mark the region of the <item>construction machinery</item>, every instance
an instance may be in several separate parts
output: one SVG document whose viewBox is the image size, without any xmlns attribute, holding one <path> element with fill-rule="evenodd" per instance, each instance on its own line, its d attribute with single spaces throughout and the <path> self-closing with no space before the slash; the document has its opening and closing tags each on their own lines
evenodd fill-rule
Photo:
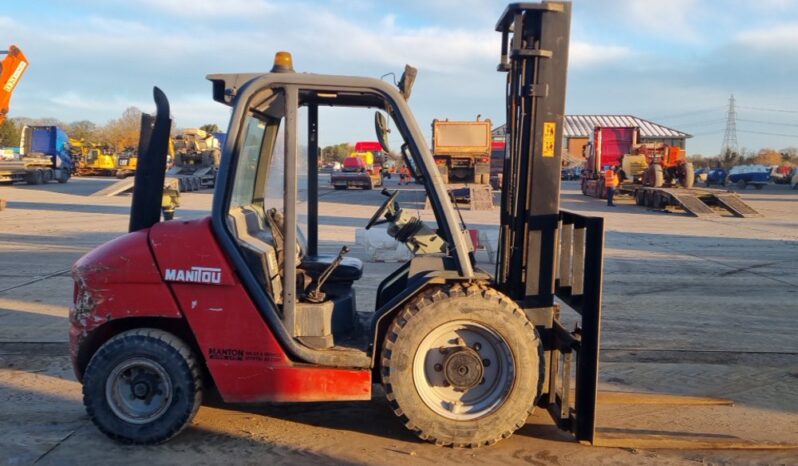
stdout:
<svg viewBox="0 0 798 466">
<path fill-rule="evenodd" d="M 138 156 L 135 150 L 127 149 L 117 156 L 115 177 L 122 179 L 134 175 L 137 167 Z"/>
<path fill-rule="evenodd" d="M 20 154 L 20 158 L 15 160 L 0 160 L 0 183 L 8 183 L 25 182 L 31 185 L 36 185 L 54 181 L 61 183 L 66 183 L 70 177 L 74 168 L 67 135 L 63 130 L 55 126 L 25 126 L 22 131 Z"/>
<path fill-rule="evenodd" d="M 432 151 L 435 162 L 445 183 L 463 183 L 488 184 L 490 180 L 490 162 L 492 147 L 492 125 L 490 120 L 480 120 L 478 116 L 475 121 L 466 121 L 432 120 Z"/>
<path fill-rule="evenodd" d="M 4 122 L 9 111 L 10 100 L 16 87 L 27 68 L 29 63 L 27 58 L 17 46 L 11 45 L 8 50 L 0 51 L 0 55 L 6 55 L 0 63 L 0 125 Z"/>
<path fill-rule="evenodd" d="M 604 174 L 606 170 L 620 166 L 624 154 L 628 154 L 637 143 L 639 139 L 639 129 L 635 127 L 597 127 L 593 129 L 588 142 L 583 149 L 586 160 L 585 167 L 581 174 L 581 189 L 583 194 L 593 197 L 606 198 L 606 191 Z"/>
<path fill-rule="evenodd" d="M 677 147 L 662 143 L 643 143 L 633 145 L 629 153 L 622 155 L 619 173 L 621 180 L 654 188 L 680 186 L 688 189 L 693 187 L 695 178 L 693 164 L 686 159 L 685 150 Z"/>
<path fill-rule="evenodd" d="M 294 72 L 291 55 L 278 51 L 271 73 L 210 74 L 215 101 L 231 106 L 231 120 L 209 218 L 159 224 L 164 167 L 171 123 L 167 98 L 156 87 L 154 127 L 139 161 L 130 217 L 130 232 L 95 249 L 73 265 L 74 295 L 69 317 L 71 357 L 89 417 L 102 432 L 122 442 L 145 444 L 162 442 L 178 434 L 193 418 L 210 383 L 227 403 L 371 400 L 375 381 L 381 383 L 390 407 L 405 425 L 420 438 L 441 445 L 476 447 L 496 443 L 524 425 L 531 411 L 540 406 L 581 442 L 601 444 L 595 430 L 602 280 L 603 220 L 559 210 L 562 133 L 571 3 L 547 2 L 509 5 L 496 25 L 502 36 L 500 71 L 506 72 L 508 145 L 504 168 L 498 260 L 495 276 L 476 266 L 467 228 L 455 211 L 424 136 L 408 105 L 413 80 L 404 75 L 397 87 L 378 79 Z M 387 152 L 414 162 L 435 215 L 434 227 L 399 205 L 399 191 L 391 192 L 364 226 L 386 225 L 388 234 L 408 246 L 415 256 L 381 280 L 372 312 L 360 319 L 356 312 L 354 286 L 364 273 L 362 261 L 346 257 L 347 247 L 332 255 L 319 255 L 319 106 L 375 108 L 376 135 Z M 307 203 L 298 204 L 298 181 L 307 175 Z M 387 130 L 390 117 L 400 149 L 392 152 Z M 307 128 L 307 154 L 300 150 L 300 128 Z M 307 213 L 307 227 L 302 229 L 297 217 Z"/>
<path fill-rule="evenodd" d="M 383 149 L 379 142 L 372 142 L 363 141 L 355 143 L 355 150 L 343 161 L 341 170 L 332 173 L 330 180 L 335 190 L 344 190 L 352 187 L 356 187 L 368 190 L 382 186 L 384 158 Z"/>
<path fill-rule="evenodd" d="M 79 152 L 80 156 L 76 158 L 75 169 L 75 174 L 81 176 L 112 176 L 116 174 L 117 170 L 117 156 L 106 146 L 98 144 L 86 143 L 81 143 Z M 73 161 L 75 152 L 73 149 Z"/>
<path fill-rule="evenodd" d="M 221 152 L 218 140 L 211 134 L 196 128 L 185 129 L 173 139 L 174 154 L 173 165 L 166 172 L 167 178 L 176 180 L 180 191 L 183 192 L 214 188 L 221 158 Z"/>
</svg>

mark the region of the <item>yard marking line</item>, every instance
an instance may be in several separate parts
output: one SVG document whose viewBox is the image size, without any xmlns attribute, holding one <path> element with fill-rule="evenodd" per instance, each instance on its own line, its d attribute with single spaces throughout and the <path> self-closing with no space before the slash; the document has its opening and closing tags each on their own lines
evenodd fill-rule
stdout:
<svg viewBox="0 0 798 466">
<path fill-rule="evenodd" d="M 0 293 L 6 292 L 15 289 L 19 288 L 41 281 L 57 276 L 62 275 L 70 271 L 71 267 L 63 270 L 51 273 L 26 282 L 3 289 L 0 289 Z"/>
</svg>

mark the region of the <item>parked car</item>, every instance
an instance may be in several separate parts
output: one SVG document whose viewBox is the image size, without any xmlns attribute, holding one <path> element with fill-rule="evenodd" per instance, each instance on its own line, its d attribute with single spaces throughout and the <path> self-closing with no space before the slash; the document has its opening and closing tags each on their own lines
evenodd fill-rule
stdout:
<svg viewBox="0 0 798 466">
<path fill-rule="evenodd" d="M 706 177 L 704 181 L 705 185 L 708 187 L 715 185 L 725 186 L 727 181 L 728 172 L 723 168 L 720 167 L 711 169 L 706 173 Z"/>
<path fill-rule="evenodd" d="M 707 178 L 709 170 L 708 168 L 700 168 L 694 171 L 694 182 L 697 183 L 706 183 Z"/>
<path fill-rule="evenodd" d="M 771 167 L 763 165 L 740 165 L 732 168 L 729 172 L 728 181 L 737 185 L 740 189 L 744 189 L 749 185 L 753 185 L 758 191 L 770 182 L 771 172 Z"/>
</svg>

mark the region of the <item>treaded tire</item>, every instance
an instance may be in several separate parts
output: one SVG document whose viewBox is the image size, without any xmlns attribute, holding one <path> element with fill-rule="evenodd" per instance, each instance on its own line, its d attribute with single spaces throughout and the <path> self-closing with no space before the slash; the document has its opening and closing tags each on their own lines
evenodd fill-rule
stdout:
<svg viewBox="0 0 798 466">
<path fill-rule="evenodd" d="M 144 328 L 124 332 L 115 336 L 101 346 L 91 359 L 86 369 L 83 381 L 83 401 L 90 419 L 107 436 L 123 443 L 151 445 L 167 441 L 182 431 L 197 413 L 202 400 L 202 380 L 200 367 L 190 348 L 176 336 L 158 329 Z M 161 365 L 170 379 L 172 390 L 168 406 L 161 416 L 150 422 L 137 424 L 126 421 L 113 412 L 106 396 L 106 381 L 116 367 L 134 357 L 154 361 Z"/>
<path fill-rule="evenodd" d="M 398 313 L 385 336 L 381 360 L 382 383 L 390 406 L 406 427 L 422 439 L 443 446 L 476 448 L 493 444 L 510 435 L 525 424 L 528 417 L 533 411 L 542 387 L 543 375 L 543 361 L 542 346 L 536 330 L 519 307 L 507 297 L 490 288 L 474 285 L 467 288 L 456 285 L 425 291 L 412 300 Z M 453 321 L 468 321 L 489 327 L 501 337 L 512 353 L 513 361 L 513 377 L 511 386 L 505 394 L 502 402 L 491 411 L 473 419 L 455 420 L 436 413 L 424 402 L 416 387 L 413 368 L 416 352 L 426 336 L 442 325 Z"/>
</svg>

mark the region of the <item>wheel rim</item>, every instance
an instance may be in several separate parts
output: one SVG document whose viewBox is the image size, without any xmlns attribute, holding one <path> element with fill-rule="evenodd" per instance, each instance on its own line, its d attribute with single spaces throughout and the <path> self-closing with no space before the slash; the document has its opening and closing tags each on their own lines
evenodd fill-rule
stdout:
<svg viewBox="0 0 798 466">
<path fill-rule="evenodd" d="M 497 332 L 484 325 L 470 321 L 454 321 L 439 326 L 425 337 L 419 345 L 413 361 L 413 376 L 416 389 L 424 403 L 434 412 L 446 418 L 456 420 L 471 420 L 490 414 L 501 406 L 511 391 L 515 376 L 515 362 L 510 347 Z"/>
<path fill-rule="evenodd" d="M 162 416 L 170 406 L 172 398 L 172 385 L 170 377 L 161 365 L 149 359 L 139 358 L 131 358 L 117 365 L 106 380 L 106 398 L 111 410 L 121 419 L 132 424 L 145 424 L 156 420 Z"/>
</svg>

